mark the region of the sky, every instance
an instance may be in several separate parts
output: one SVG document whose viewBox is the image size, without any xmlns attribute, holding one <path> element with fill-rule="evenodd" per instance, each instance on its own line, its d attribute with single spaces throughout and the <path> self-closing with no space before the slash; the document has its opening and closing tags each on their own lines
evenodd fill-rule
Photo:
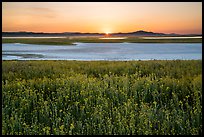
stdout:
<svg viewBox="0 0 204 137">
<path fill-rule="evenodd" d="M 102 33 L 132 32 L 140 30 L 165 33 L 190 34 L 202 34 L 202 2 L 133 2 L 2 2 L 2 31 L 5 32 L 18 31 L 41 32 L 79 32 Z"/>
</svg>

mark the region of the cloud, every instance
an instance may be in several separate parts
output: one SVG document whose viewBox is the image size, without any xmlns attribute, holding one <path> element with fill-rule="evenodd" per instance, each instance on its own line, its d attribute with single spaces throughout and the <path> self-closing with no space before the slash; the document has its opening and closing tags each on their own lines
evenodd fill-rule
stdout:
<svg viewBox="0 0 204 137">
<path fill-rule="evenodd" d="M 31 9 L 30 7 L 31 14 L 37 17 L 50 18 L 55 18 L 57 15 L 55 11 L 49 8 L 39 7 L 32 7 Z"/>
<path fill-rule="evenodd" d="M 48 12 L 52 12 L 54 11 L 49 8 L 39 7 L 32 7 L 31 9 L 37 11 Z"/>
</svg>

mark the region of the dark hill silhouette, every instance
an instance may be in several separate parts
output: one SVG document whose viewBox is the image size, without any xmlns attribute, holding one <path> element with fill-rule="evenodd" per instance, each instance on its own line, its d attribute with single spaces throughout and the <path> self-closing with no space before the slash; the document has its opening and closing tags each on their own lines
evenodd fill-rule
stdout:
<svg viewBox="0 0 204 137">
<path fill-rule="evenodd" d="M 19 32 L 2 32 L 2 37 L 60 37 L 62 36 L 66 37 L 73 36 L 103 36 L 106 34 L 102 33 L 89 33 L 73 32 L 69 32 L 57 33 L 53 33 L 33 32 L 27 32 L 21 31 Z M 202 36 L 202 34 L 190 34 L 182 35 L 173 33 L 169 34 L 161 33 L 150 32 L 141 30 L 138 31 L 125 33 L 118 32 L 120 33 L 111 33 L 110 36 Z"/>
</svg>

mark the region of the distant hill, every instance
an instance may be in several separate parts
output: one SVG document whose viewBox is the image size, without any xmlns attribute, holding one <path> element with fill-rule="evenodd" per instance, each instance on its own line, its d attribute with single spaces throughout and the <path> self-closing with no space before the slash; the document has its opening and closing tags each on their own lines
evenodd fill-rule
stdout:
<svg viewBox="0 0 204 137">
<path fill-rule="evenodd" d="M 2 32 L 2 37 L 61 37 L 78 36 L 104 36 L 104 33 L 88 33 L 72 32 L 56 33 L 49 33 L 37 32 L 39 33 L 31 32 Z M 139 36 L 137 37 L 144 36 L 202 36 L 202 34 L 192 34 L 182 35 L 173 33 L 169 34 L 161 33 L 150 32 L 141 30 L 138 31 L 126 33 L 113 33 L 109 35 L 114 36 Z"/>
<path fill-rule="evenodd" d="M 111 35 L 120 36 L 165 36 L 169 34 L 160 33 L 157 33 L 151 32 L 140 30 L 140 31 L 125 33 L 114 33 Z"/>
</svg>

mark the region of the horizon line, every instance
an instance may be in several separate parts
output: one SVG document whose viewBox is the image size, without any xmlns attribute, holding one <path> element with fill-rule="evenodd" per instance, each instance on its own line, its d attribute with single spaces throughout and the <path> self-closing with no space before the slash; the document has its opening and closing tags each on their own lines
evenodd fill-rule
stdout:
<svg viewBox="0 0 204 137">
<path fill-rule="evenodd" d="M 107 34 L 104 32 L 87 32 L 73 31 L 59 32 L 42 32 L 28 31 L 2 31 L 2 33 L 6 32 L 10 32 L 10 33 L 14 32 L 18 32 L 33 33 L 52 33 L 50 34 L 57 33 L 86 33 L 95 34 L 93 33 L 100 34 Z M 173 33 L 175 32 L 170 33 L 156 32 L 150 31 L 140 30 L 136 30 L 138 31 L 123 32 L 115 32 L 111 33 L 111 31 L 109 34 L 124 33 L 131 33 L 141 31 L 148 32 L 152 33 L 150 32 L 155 33 L 170 34 L 187 35 L 202 35 L 202 33 L 187 33 L 183 34 L 179 33 Z"/>
</svg>

